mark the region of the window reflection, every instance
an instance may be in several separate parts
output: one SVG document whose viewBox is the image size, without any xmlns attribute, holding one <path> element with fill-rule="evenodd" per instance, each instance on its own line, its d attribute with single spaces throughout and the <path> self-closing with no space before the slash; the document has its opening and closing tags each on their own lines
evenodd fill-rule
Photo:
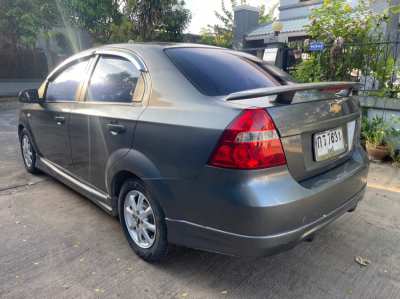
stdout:
<svg viewBox="0 0 400 299">
<path fill-rule="evenodd" d="M 172 48 L 166 50 L 167 55 L 171 58 L 181 72 L 204 94 L 210 96 L 219 96 L 246 90 L 275 86 L 280 85 L 266 70 L 256 63 L 222 49 L 206 48 Z"/>
<path fill-rule="evenodd" d="M 132 100 L 140 73 L 131 62 L 123 58 L 107 56 L 102 56 L 98 62 L 89 84 L 87 97 L 89 101 L 123 102 L 131 102 Z"/>
<path fill-rule="evenodd" d="M 88 64 L 88 59 L 74 64 L 68 67 L 63 71 L 52 81 L 48 83 L 46 95 L 46 100 L 51 101 L 74 101 L 75 99 L 77 89 L 81 81 L 84 77 L 86 72 L 86 68 Z"/>
</svg>

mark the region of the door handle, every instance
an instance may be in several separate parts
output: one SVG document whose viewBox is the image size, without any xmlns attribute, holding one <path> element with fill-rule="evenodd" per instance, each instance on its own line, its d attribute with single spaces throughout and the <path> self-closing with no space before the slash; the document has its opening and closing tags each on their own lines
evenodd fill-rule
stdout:
<svg viewBox="0 0 400 299">
<path fill-rule="evenodd" d="M 125 130 L 125 126 L 120 124 L 110 123 L 108 124 L 107 125 L 108 129 L 111 134 L 113 135 L 117 135 L 124 132 Z"/>
<path fill-rule="evenodd" d="M 65 117 L 61 116 L 55 116 L 54 118 L 58 126 L 59 124 L 59 126 L 65 123 Z"/>
</svg>

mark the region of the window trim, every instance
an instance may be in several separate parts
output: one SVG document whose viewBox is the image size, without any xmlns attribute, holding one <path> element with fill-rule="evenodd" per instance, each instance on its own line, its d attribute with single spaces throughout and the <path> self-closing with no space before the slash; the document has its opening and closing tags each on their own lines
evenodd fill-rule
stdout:
<svg viewBox="0 0 400 299">
<path fill-rule="evenodd" d="M 120 50 L 110 50 L 104 49 L 106 50 L 99 50 L 95 51 L 96 56 L 97 55 L 103 55 L 118 56 L 126 59 L 133 63 L 137 69 L 141 72 L 148 72 L 147 68 L 143 61 L 139 56 L 132 52 L 126 53 L 124 51 Z"/>
<path fill-rule="evenodd" d="M 133 59 L 132 55 L 126 54 L 119 51 L 105 50 L 100 50 L 95 52 L 94 62 L 89 70 L 87 78 L 84 83 L 80 92 L 80 99 L 79 103 L 95 104 L 104 105 L 104 104 L 109 105 L 122 105 L 135 106 L 143 104 L 145 95 L 147 90 L 147 81 L 145 78 L 144 74 L 147 73 L 147 69 L 144 64 L 138 62 L 138 56 L 134 54 L 135 57 Z M 125 102 L 103 101 L 89 101 L 87 97 L 88 89 L 89 85 L 95 69 L 99 61 L 102 56 L 108 56 L 126 59 L 134 65 L 140 74 L 139 78 L 143 81 L 143 93 L 140 99 L 134 100 L 133 95 L 130 102 Z"/>
<path fill-rule="evenodd" d="M 84 59 L 89 58 L 89 59 L 94 56 L 94 51 L 90 52 L 84 52 L 73 56 L 69 58 L 68 58 L 58 66 L 47 76 L 46 81 L 50 81 L 61 72 L 70 65 L 74 63 L 79 60 L 83 60 Z"/>
</svg>

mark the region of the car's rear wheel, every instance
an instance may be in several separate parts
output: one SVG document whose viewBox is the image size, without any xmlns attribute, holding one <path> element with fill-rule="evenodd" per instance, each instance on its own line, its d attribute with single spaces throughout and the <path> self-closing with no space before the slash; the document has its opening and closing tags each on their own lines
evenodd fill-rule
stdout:
<svg viewBox="0 0 400 299">
<path fill-rule="evenodd" d="M 133 179 L 128 179 L 123 185 L 119 197 L 119 214 L 120 222 L 123 228 L 124 233 L 130 245 L 138 256 L 149 262 L 155 262 L 161 260 L 167 253 L 168 246 L 167 239 L 167 233 L 164 214 L 160 206 L 149 194 L 141 181 Z"/>
<path fill-rule="evenodd" d="M 31 138 L 27 130 L 25 129 L 24 128 L 20 134 L 20 144 L 22 156 L 25 167 L 27 171 L 34 174 L 39 173 L 39 169 L 36 166 L 36 153 L 32 143 Z"/>
</svg>

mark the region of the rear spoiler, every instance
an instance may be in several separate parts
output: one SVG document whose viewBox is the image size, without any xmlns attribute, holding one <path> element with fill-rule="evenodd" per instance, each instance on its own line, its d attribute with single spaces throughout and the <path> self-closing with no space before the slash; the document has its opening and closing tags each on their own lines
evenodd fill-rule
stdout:
<svg viewBox="0 0 400 299">
<path fill-rule="evenodd" d="M 225 97 L 226 101 L 238 100 L 257 97 L 273 95 L 277 95 L 276 102 L 284 104 L 290 104 L 296 92 L 300 91 L 313 90 L 341 90 L 348 89 L 350 95 L 350 90 L 354 89 L 361 83 L 355 82 L 344 82 L 338 81 L 336 82 L 331 82 L 309 83 L 296 83 L 285 85 L 273 87 L 263 88 L 248 90 L 232 93 Z"/>
</svg>

